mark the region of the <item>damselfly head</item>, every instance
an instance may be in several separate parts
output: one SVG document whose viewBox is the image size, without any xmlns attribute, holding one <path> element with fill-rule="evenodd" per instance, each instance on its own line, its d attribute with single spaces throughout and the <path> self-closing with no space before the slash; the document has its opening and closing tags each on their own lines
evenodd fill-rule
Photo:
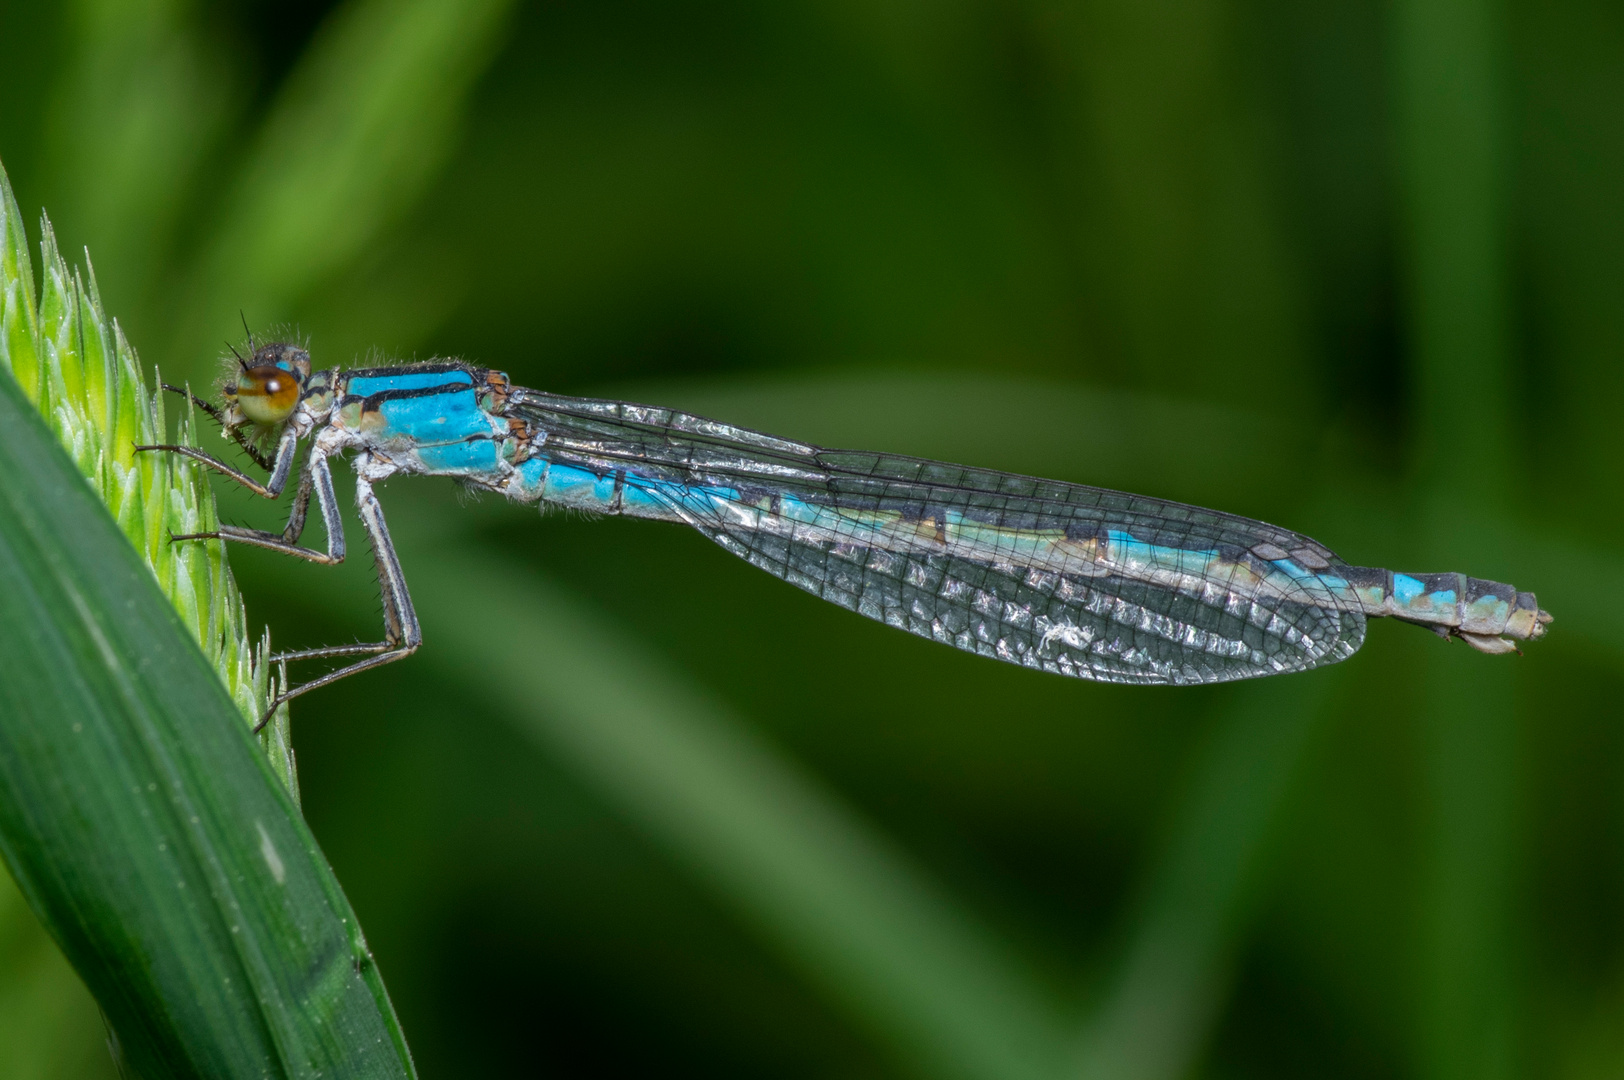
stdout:
<svg viewBox="0 0 1624 1080">
<path fill-rule="evenodd" d="M 268 343 L 256 347 L 249 358 L 237 357 L 237 369 L 232 379 L 222 387 L 229 413 L 241 423 L 250 423 L 264 427 L 273 427 L 287 420 L 298 406 L 311 366 L 309 354 L 297 345 L 282 343 Z"/>
</svg>

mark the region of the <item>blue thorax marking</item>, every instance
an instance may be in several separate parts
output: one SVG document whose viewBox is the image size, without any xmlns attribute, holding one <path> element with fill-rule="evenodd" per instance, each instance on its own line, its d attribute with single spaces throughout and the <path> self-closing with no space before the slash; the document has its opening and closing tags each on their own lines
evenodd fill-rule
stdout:
<svg viewBox="0 0 1624 1080">
<path fill-rule="evenodd" d="M 342 387 L 347 403 L 359 398 L 362 410 L 383 422 L 362 417 L 362 428 L 372 430 L 376 439 L 385 444 L 410 444 L 420 448 L 419 457 L 426 466 L 437 471 L 442 467 L 461 472 L 480 467 L 495 468 L 498 449 L 490 441 L 495 433 L 491 417 L 480 406 L 472 373 L 462 368 L 437 365 L 418 368 L 376 369 L 353 373 L 346 378 Z M 487 446 L 458 450 L 446 444 L 459 444 L 471 439 L 483 440 Z"/>
<path fill-rule="evenodd" d="M 491 419 L 479 406 L 475 392 L 470 385 L 462 389 L 400 397 L 388 397 L 377 403 L 375 410 L 385 421 L 384 438 L 403 437 L 421 446 L 473 438 L 490 438 L 493 433 Z"/>
<path fill-rule="evenodd" d="M 481 408 L 473 374 L 461 366 L 427 365 L 421 367 L 373 369 L 350 373 L 339 382 L 345 410 L 359 406 L 360 415 L 351 414 L 346 424 L 359 426 L 368 441 L 394 453 L 411 452 L 425 472 L 495 477 L 501 470 L 501 441 L 507 425 Z"/>
<path fill-rule="evenodd" d="M 416 456 L 426 470 L 437 473 L 458 473 L 484 476 L 496 474 L 499 468 L 500 444 L 491 437 L 430 445 L 419 445 L 416 449 Z"/>
<path fill-rule="evenodd" d="M 343 391 L 349 395 L 365 397 L 388 391 L 424 390 L 454 384 L 473 386 L 473 376 L 462 367 L 430 366 L 396 369 L 374 369 L 350 373 Z"/>
</svg>

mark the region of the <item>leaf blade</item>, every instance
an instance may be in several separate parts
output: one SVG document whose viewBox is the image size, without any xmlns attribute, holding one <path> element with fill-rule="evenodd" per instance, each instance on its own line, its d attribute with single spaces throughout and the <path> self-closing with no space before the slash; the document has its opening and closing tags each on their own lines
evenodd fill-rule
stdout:
<svg viewBox="0 0 1624 1080">
<path fill-rule="evenodd" d="M 20 887 L 101 1003 L 137 1076 L 412 1076 L 409 1056 L 357 924 L 313 838 L 250 737 L 217 677 L 142 563 L 9 376 L 0 378 L 0 738 L 0 847 Z"/>
</svg>

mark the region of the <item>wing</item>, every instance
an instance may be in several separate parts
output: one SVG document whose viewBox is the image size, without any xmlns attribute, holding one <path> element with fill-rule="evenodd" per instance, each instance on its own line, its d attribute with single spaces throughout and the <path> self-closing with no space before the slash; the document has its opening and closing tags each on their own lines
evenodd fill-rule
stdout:
<svg viewBox="0 0 1624 1080">
<path fill-rule="evenodd" d="M 1208 683 L 1310 668 L 1347 658 L 1362 644 L 1366 618 L 1336 571 L 1347 564 L 1306 536 L 1238 516 L 1126 493 L 894 455 L 817 448 L 665 409 L 513 389 L 506 412 L 527 422 L 548 461 L 601 478 L 598 509 L 684 521 L 741 558 L 820 597 L 887 624 L 981 655 L 1074 677 L 1128 683 Z"/>
</svg>

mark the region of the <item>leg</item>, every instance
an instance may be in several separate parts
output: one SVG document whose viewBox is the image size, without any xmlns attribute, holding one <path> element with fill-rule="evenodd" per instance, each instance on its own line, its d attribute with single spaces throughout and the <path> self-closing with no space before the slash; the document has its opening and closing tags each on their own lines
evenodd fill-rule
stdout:
<svg viewBox="0 0 1624 1080">
<path fill-rule="evenodd" d="M 342 520 L 335 495 L 328 460 L 319 448 L 312 448 L 309 460 L 301 473 L 299 487 L 293 502 L 288 523 L 281 533 L 223 525 L 216 532 L 175 535 L 174 540 L 218 538 L 253 545 L 326 565 L 335 565 L 345 560 L 346 548 Z M 327 550 L 323 552 L 297 544 L 306 523 L 309 503 L 314 493 L 327 535 Z"/>
<path fill-rule="evenodd" d="M 280 439 L 276 456 L 271 466 L 271 477 L 263 485 L 239 470 L 197 448 L 171 444 L 136 445 L 134 449 L 139 452 L 152 451 L 164 451 L 178 454 L 216 471 L 263 497 L 275 500 L 279 497 L 291 472 L 297 451 L 298 437 L 292 428 L 287 428 Z M 264 460 L 255 453 L 256 460 Z"/>
<path fill-rule="evenodd" d="M 273 500 L 279 496 L 280 492 L 270 490 L 269 485 L 264 485 L 250 476 L 197 448 L 171 444 L 138 445 L 133 448 L 138 452 L 161 451 L 174 453 L 194 461 L 223 475 L 258 495 Z"/>
<path fill-rule="evenodd" d="M 356 481 L 358 510 L 372 545 L 384 609 L 385 641 L 377 643 L 327 647 L 274 655 L 271 660 L 281 663 L 292 660 L 328 657 L 361 655 L 365 658 L 293 688 L 287 689 L 273 701 L 255 729 L 256 733 L 263 728 L 280 705 L 296 696 L 354 674 L 401 659 L 416 651 L 421 643 L 421 629 L 379 504 L 368 481 L 358 474 Z"/>
<path fill-rule="evenodd" d="M 240 428 L 227 427 L 225 419 L 216 406 L 192 393 L 189 389 L 162 383 L 162 389 L 188 398 L 191 403 L 202 410 L 220 426 L 258 466 L 268 472 L 273 472 L 273 464 L 264 457 L 260 450 L 247 440 L 243 435 Z"/>
<path fill-rule="evenodd" d="M 300 481 L 287 525 L 281 534 L 232 526 L 222 526 L 215 532 L 170 535 L 172 541 L 203 539 L 231 540 L 262 547 L 323 564 L 337 564 L 344 560 L 346 552 L 342 523 L 325 454 L 313 447 Z M 281 438 L 270 480 L 264 485 L 197 448 L 167 444 L 136 446 L 137 451 L 169 451 L 198 462 L 223 474 L 263 497 L 274 499 L 282 492 L 297 452 L 298 438 L 290 428 Z M 323 552 L 300 546 L 297 542 L 303 530 L 312 493 L 317 497 L 327 535 L 327 551 Z"/>
</svg>

